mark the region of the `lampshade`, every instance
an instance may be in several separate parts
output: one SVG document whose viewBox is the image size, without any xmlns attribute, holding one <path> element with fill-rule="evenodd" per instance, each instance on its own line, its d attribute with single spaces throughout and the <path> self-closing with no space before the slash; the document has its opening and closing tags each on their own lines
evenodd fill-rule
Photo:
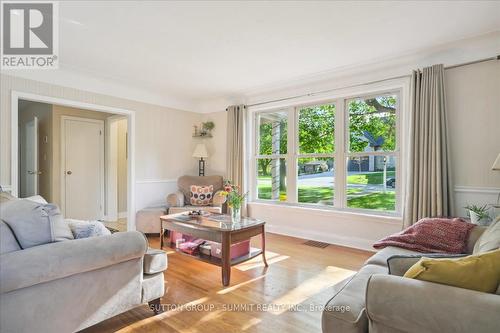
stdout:
<svg viewBox="0 0 500 333">
<path fill-rule="evenodd" d="M 197 144 L 192 156 L 198 158 L 206 158 L 208 157 L 208 153 L 205 144 L 201 143 L 199 144 Z"/>
<path fill-rule="evenodd" d="M 492 166 L 492 170 L 499 170 L 500 172 L 500 154 L 499 154 L 496 159 Z"/>
</svg>

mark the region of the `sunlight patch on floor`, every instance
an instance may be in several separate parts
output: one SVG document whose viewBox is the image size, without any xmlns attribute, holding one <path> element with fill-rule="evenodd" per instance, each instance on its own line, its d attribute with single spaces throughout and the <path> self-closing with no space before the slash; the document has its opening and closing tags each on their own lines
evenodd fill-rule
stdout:
<svg viewBox="0 0 500 333">
<path fill-rule="evenodd" d="M 328 266 L 321 272 L 315 276 L 301 283 L 296 287 L 277 299 L 272 303 L 275 307 L 270 309 L 270 312 L 277 315 L 287 311 L 286 307 L 300 304 L 309 298 L 319 293 L 325 288 L 330 287 L 352 275 L 356 272 L 345 269 L 332 266 Z"/>
<path fill-rule="evenodd" d="M 241 287 L 254 282 L 261 279 L 265 277 L 265 275 L 263 275 L 238 284 L 224 289 L 217 292 L 217 294 L 223 295 L 233 291 Z"/>
<path fill-rule="evenodd" d="M 244 331 L 245 331 L 254 326 L 262 322 L 262 320 L 258 318 L 252 318 L 244 324 L 242 325 L 241 330 Z"/>
<path fill-rule="evenodd" d="M 241 271 L 245 271 L 260 267 L 265 267 L 263 261 L 262 256 L 257 256 L 257 257 L 244 263 L 235 266 L 235 268 Z M 291 258 L 289 256 L 281 255 L 277 253 L 266 251 L 266 257 L 268 264 L 268 265 Z"/>
</svg>

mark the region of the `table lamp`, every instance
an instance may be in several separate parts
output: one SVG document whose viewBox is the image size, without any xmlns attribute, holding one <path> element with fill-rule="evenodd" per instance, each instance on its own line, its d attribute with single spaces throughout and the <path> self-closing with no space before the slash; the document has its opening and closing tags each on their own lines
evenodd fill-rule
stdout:
<svg viewBox="0 0 500 333">
<path fill-rule="evenodd" d="M 196 158 L 200 158 L 199 163 L 199 176 L 205 176 L 205 162 L 204 158 L 208 158 L 208 153 L 205 144 L 201 143 L 196 145 L 195 149 L 192 156 Z"/>
</svg>

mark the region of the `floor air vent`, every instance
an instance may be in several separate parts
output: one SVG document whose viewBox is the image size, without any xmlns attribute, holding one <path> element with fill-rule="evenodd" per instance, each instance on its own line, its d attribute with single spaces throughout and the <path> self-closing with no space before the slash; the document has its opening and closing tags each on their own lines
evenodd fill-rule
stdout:
<svg viewBox="0 0 500 333">
<path fill-rule="evenodd" d="M 309 240 L 304 243 L 303 244 L 308 246 L 320 248 L 325 248 L 330 244 L 326 243 L 317 241 Z"/>
</svg>

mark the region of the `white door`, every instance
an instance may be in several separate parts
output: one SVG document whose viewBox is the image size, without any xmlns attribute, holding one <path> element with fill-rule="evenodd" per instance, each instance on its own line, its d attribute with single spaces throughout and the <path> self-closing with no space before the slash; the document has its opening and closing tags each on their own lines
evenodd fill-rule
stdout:
<svg viewBox="0 0 500 333">
<path fill-rule="evenodd" d="M 103 217 L 104 183 L 104 122 L 99 120 L 71 117 L 62 117 L 62 161 L 63 179 L 62 198 L 65 217 L 77 219 L 99 219 Z"/>
<path fill-rule="evenodd" d="M 21 139 L 21 159 L 21 178 L 20 197 L 27 197 L 39 194 L 38 193 L 38 173 L 39 175 L 38 166 L 38 119 L 36 116 L 25 124 L 22 130 L 23 136 Z"/>
</svg>

